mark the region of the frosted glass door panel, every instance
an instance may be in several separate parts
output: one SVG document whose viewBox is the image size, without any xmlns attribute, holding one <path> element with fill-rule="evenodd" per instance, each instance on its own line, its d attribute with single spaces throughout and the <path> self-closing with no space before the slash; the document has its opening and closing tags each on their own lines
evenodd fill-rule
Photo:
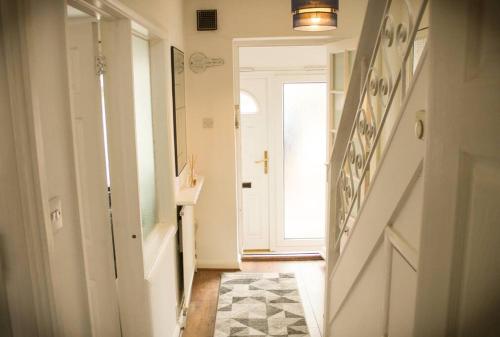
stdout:
<svg viewBox="0 0 500 337">
<path fill-rule="evenodd" d="M 154 143 L 152 119 L 151 89 L 150 78 L 150 65 L 149 42 L 139 37 L 133 36 L 133 65 L 134 87 L 135 121 L 139 184 L 141 216 L 144 238 L 150 233 L 156 222 L 156 191 L 155 172 Z"/>
<path fill-rule="evenodd" d="M 325 132 L 327 104 L 327 83 L 288 83 L 283 85 L 284 141 L 284 227 L 285 239 L 318 239 L 324 237 L 325 215 L 325 161 L 327 141 Z"/>
</svg>

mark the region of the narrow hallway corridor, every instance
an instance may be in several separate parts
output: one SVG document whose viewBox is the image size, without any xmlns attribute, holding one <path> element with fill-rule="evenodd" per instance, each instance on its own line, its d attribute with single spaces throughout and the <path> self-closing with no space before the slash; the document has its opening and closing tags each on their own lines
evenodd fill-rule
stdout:
<svg viewBox="0 0 500 337">
<path fill-rule="evenodd" d="M 320 337 L 323 323 L 324 287 L 325 261 L 263 261 L 253 262 L 242 262 L 242 272 L 290 272 L 295 273 L 311 337 Z M 182 337 L 213 337 L 219 288 L 221 274 L 229 271 L 223 270 L 206 270 L 200 269 L 195 275 L 191 299 L 186 326 Z"/>
</svg>

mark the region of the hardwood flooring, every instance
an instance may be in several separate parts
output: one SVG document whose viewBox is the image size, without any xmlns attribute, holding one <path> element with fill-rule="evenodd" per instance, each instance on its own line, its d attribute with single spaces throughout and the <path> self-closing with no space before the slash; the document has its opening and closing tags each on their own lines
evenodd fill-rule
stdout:
<svg viewBox="0 0 500 337">
<path fill-rule="evenodd" d="M 258 261 L 254 262 L 242 262 L 242 271 L 253 272 L 295 272 L 311 337 L 321 336 L 323 321 L 324 284 L 325 270 L 325 261 L 281 261 L 277 262 L 271 261 Z M 190 305 L 189 306 L 186 325 L 182 337 L 213 337 L 217 303 L 218 299 L 218 291 L 221 273 L 227 271 L 215 270 L 198 270 L 194 279 Z"/>
</svg>

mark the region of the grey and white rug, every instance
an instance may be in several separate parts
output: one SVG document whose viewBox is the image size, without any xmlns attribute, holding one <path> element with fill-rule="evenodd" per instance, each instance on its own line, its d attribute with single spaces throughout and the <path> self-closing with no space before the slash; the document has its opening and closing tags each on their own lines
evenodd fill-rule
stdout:
<svg viewBox="0 0 500 337">
<path fill-rule="evenodd" d="M 214 337 L 237 337 L 241 336 L 252 337 L 309 337 L 308 330 L 300 297 L 294 273 L 241 273 L 226 273 L 222 274 L 220 286 Z"/>
</svg>

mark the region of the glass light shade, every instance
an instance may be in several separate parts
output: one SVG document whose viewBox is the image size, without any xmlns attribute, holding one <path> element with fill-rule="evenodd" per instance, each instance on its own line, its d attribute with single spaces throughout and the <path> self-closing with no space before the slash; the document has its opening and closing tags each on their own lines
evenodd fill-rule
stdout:
<svg viewBox="0 0 500 337">
<path fill-rule="evenodd" d="M 303 13 L 297 13 L 293 15 L 293 27 L 295 30 L 306 31 L 323 31 L 332 30 L 337 28 L 337 13 L 327 12 L 305 12 Z"/>
<path fill-rule="evenodd" d="M 339 0 L 292 0 L 292 12 L 294 12 L 306 9 L 317 9 L 321 8 L 328 9 L 333 12 L 338 11 L 339 7 Z"/>
<path fill-rule="evenodd" d="M 339 0 L 292 0 L 293 27 L 295 30 L 306 31 L 322 31 L 331 30 L 337 28 L 337 14 L 339 7 Z"/>
</svg>

